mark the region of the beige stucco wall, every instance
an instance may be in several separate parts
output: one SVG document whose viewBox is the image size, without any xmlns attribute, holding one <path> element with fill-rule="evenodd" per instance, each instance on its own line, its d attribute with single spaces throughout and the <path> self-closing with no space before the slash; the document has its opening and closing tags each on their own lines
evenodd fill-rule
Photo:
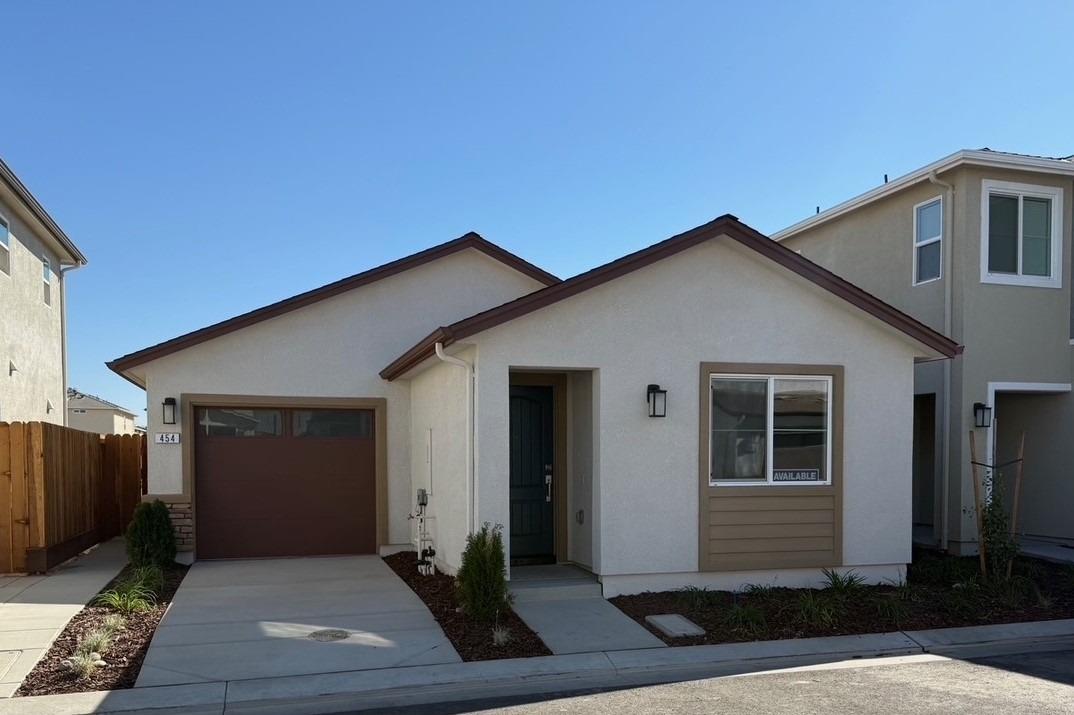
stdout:
<svg viewBox="0 0 1074 715">
<path fill-rule="evenodd" d="M 915 345 L 832 295 L 730 240 L 709 241 L 650 266 L 473 337 L 478 350 L 478 516 L 481 521 L 508 523 L 509 372 L 513 368 L 599 370 L 599 389 L 594 390 L 594 414 L 600 438 L 596 446 L 594 485 L 599 568 L 607 593 L 649 585 L 735 581 L 815 582 L 816 572 L 698 574 L 699 364 L 704 361 L 729 362 L 839 364 L 845 366 L 844 512 L 844 561 L 875 579 L 898 576 L 910 557 L 912 400 Z M 649 419 L 644 396 L 647 383 L 659 383 L 668 390 L 668 417 Z M 646 575 L 642 581 L 629 581 L 636 574 Z M 617 578 L 630 585 L 611 585 Z"/>
<path fill-rule="evenodd" d="M 599 532 L 599 517 L 594 496 L 597 467 L 596 460 L 600 442 L 600 432 L 596 416 L 598 397 L 599 371 L 584 371 L 568 373 L 568 441 L 569 445 L 568 474 L 568 560 L 600 572 L 599 548 L 595 548 L 594 534 Z"/>
<path fill-rule="evenodd" d="M 12 206 L 0 200 L 0 212 L 9 223 L 11 235 L 10 275 L 0 272 L 0 355 L 0 421 L 42 421 L 63 424 L 65 413 L 65 388 L 63 375 L 61 290 L 62 282 L 58 273 L 59 259 L 18 215 Z M 42 255 L 47 255 L 53 268 L 51 306 L 43 302 Z M 9 374 L 9 363 L 17 366 L 17 372 Z M 46 411 L 48 401 L 55 407 L 51 412 Z"/>
<path fill-rule="evenodd" d="M 469 369 L 446 363 L 438 363 L 414 379 L 410 384 L 411 406 L 411 429 L 410 442 L 411 486 L 414 493 L 420 488 L 428 489 L 427 528 L 433 539 L 438 568 L 447 573 L 454 573 L 458 567 L 468 528 L 440 528 L 441 522 L 450 526 L 468 523 L 470 492 L 468 450 L 469 409 L 466 384 L 470 379 Z M 473 350 L 458 355 L 468 361 L 473 360 Z"/>
<path fill-rule="evenodd" d="M 389 541 L 404 544 L 410 541 L 409 515 L 414 497 L 410 482 L 411 445 L 410 387 L 406 382 L 387 383 L 377 372 L 437 326 L 444 325 L 537 289 L 540 283 L 475 250 L 466 250 L 281 316 L 267 320 L 143 365 L 147 385 L 149 446 L 148 451 L 149 490 L 156 494 L 175 494 L 183 489 L 182 446 L 154 444 L 155 433 L 179 431 L 183 440 L 191 438 L 189 425 L 161 425 L 161 402 L 166 397 L 180 398 L 184 394 L 226 394 L 321 397 L 381 397 L 387 399 L 387 457 L 389 492 Z"/>
<path fill-rule="evenodd" d="M 957 551 L 972 552 L 976 532 L 969 455 L 969 432 L 974 402 L 987 402 L 988 382 L 1070 383 L 1071 379 L 1071 280 L 1072 270 L 1071 235 L 1074 184 L 1069 178 L 1048 174 L 965 166 L 943 173 L 940 178 L 956 187 L 953 199 L 944 211 L 950 211 L 953 224 L 950 236 L 952 258 L 942 280 L 916 287 L 911 285 L 913 205 L 942 193 L 942 188 L 924 182 L 784 240 L 785 244 L 934 327 L 943 329 L 943 283 L 952 281 L 951 337 L 965 345 L 964 355 L 951 363 L 950 431 L 945 435 L 952 448 L 947 455 L 949 473 L 961 478 L 950 490 L 948 509 L 950 547 Z M 982 181 L 986 179 L 1056 187 L 1063 191 L 1062 260 L 1063 281 L 1060 289 L 990 284 L 981 282 L 981 217 Z M 943 410 L 942 367 L 920 366 L 916 393 L 936 391 L 938 412 Z M 1064 461 L 1043 460 L 1039 477 L 1064 482 L 1068 470 Z M 1074 422 L 1055 426 L 1054 436 L 1062 440 L 1074 427 Z M 979 429 L 976 437 L 983 457 L 986 433 Z"/>
<path fill-rule="evenodd" d="M 86 408 L 84 413 L 75 412 L 75 408 L 68 408 L 68 426 L 79 430 L 104 434 L 134 434 L 134 417 L 112 410 L 104 409 L 92 409 Z"/>
</svg>

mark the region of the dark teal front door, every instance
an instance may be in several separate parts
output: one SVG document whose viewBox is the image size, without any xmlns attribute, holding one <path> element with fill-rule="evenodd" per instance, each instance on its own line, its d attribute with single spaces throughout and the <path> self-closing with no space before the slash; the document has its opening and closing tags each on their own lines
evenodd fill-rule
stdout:
<svg viewBox="0 0 1074 715">
<path fill-rule="evenodd" d="M 510 387 L 510 550 L 512 563 L 546 563 L 555 561 L 555 552 L 552 489 L 553 447 L 553 391 L 552 387 L 515 385 Z"/>
</svg>

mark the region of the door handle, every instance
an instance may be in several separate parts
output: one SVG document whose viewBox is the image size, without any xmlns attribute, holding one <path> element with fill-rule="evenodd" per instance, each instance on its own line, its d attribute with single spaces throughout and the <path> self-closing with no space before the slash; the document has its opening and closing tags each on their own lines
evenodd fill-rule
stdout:
<svg viewBox="0 0 1074 715">
<path fill-rule="evenodd" d="M 546 473 L 545 476 L 546 495 L 545 498 L 546 502 L 552 502 L 552 476 L 550 473 Z"/>
</svg>

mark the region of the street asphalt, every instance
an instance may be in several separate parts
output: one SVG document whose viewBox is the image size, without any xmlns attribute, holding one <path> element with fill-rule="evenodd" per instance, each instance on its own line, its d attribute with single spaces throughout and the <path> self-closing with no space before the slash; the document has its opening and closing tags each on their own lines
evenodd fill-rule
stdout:
<svg viewBox="0 0 1074 715">
<path fill-rule="evenodd" d="M 928 655 L 842 662 L 837 664 L 624 689 L 539 695 L 420 706 L 422 714 L 452 715 L 466 713 L 569 713 L 576 715 L 617 712 L 641 715 L 652 713 L 747 713 L 758 715 L 780 713 L 832 715 L 867 713 L 901 714 L 1045 715 L 1074 713 L 1074 649 L 987 657 L 960 660 Z M 415 712 L 412 708 L 367 710 L 364 715 Z"/>
</svg>

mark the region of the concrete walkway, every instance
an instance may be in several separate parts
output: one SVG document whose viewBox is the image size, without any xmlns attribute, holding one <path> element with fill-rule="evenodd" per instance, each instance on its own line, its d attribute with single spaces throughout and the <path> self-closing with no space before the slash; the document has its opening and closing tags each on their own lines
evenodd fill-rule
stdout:
<svg viewBox="0 0 1074 715">
<path fill-rule="evenodd" d="M 514 567 L 510 584 L 513 600 L 513 609 L 555 655 L 604 652 L 666 647 L 665 643 L 602 597 L 600 585 L 593 575 L 570 565 Z"/>
<path fill-rule="evenodd" d="M 155 635 L 136 684 L 140 687 L 201 683 L 462 662 L 459 656 L 421 600 L 378 556 L 337 557 L 196 562 L 183 581 Z M 326 640 L 317 639 L 316 631 L 341 631 L 322 635 Z"/>
<path fill-rule="evenodd" d="M 117 538 L 100 545 L 88 553 L 58 567 L 47 575 L 0 576 L 0 697 L 9 698 L 67 624 L 127 563 L 123 540 Z"/>
</svg>

